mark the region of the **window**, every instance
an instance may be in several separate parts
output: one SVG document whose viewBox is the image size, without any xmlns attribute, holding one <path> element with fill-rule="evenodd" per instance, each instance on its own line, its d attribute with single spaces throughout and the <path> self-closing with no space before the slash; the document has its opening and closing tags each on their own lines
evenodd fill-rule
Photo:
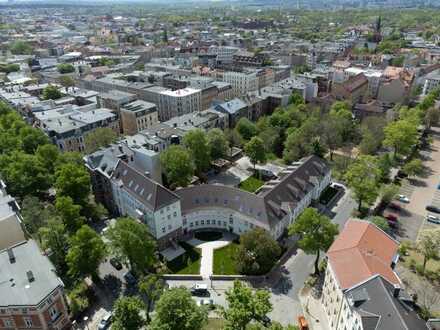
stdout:
<svg viewBox="0 0 440 330">
<path fill-rule="evenodd" d="M 27 328 L 29 328 L 33 327 L 32 319 L 30 318 L 24 318 L 24 322 Z"/>
<path fill-rule="evenodd" d="M 204 225 L 204 220 L 201 220 L 201 225 Z"/>
<path fill-rule="evenodd" d="M 207 220 L 207 225 L 210 225 L 210 220 Z"/>
<path fill-rule="evenodd" d="M 177 217 L 177 212 L 174 212 L 173 215 L 173 217 Z"/>
<path fill-rule="evenodd" d="M 190 227 L 194 227 L 192 226 L 194 225 L 192 221 L 190 224 Z"/>
<path fill-rule="evenodd" d="M 3 320 L 5 327 L 13 327 L 13 323 L 12 320 L 8 319 L 3 319 Z"/>
<path fill-rule="evenodd" d="M 162 232 L 165 233 L 166 229 L 165 227 L 162 227 Z"/>
<path fill-rule="evenodd" d="M 49 307 L 49 314 L 52 320 L 56 319 L 58 315 L 58 312 L 55 307 L 51 307 L 50 309 Z"/>
<path fill-rule="evenodd" d="M 199 225 L 197 220 L 196 222 L 195 220 L 195 226 L 198 226 Z"/>
<path fill-rule="evenodd" d="M 171 220 L 171 215 L 167 215 L 167 219 L 170 220 Z"/>
</svg>

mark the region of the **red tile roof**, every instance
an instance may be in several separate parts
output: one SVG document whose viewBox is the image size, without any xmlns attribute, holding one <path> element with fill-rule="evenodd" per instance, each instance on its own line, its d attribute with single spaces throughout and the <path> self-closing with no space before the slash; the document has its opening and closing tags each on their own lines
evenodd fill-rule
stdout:
<svg viewBox="0 0 440 330">
<path fill-rule="evenodd" d="M 377 274 L 381 275 L 393 284 L 401 284 L 400 280 L 391 267 L 391 264 L 396 254 L 398 247 L 398 243 L 377 227 L 369 222 L 357 220 L 349 220 L 340 234 L 327 252 L 329 262 L 335 274 L 341 289 L 347 289 Z"/>
</svg>

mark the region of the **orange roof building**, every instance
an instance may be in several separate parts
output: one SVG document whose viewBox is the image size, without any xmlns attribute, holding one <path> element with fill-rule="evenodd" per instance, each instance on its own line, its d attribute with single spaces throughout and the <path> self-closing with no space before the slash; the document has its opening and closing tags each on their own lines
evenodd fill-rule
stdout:
<svg viewBox="0 0 440 330">
<path fill-rule="evenodd" d="M 341 290 L 347 289 L 375 275 L 381 275 L 390 282 L 396 285 L 401 285 L 399 277 L 395 274 L 393 267 L 398 257 L 398 243 L 388 235 L 370 222 L 358 220 L 350 220 L 346 224 L 343 230 L 331 246 L 327 253 L 329 263 Z"/>
</svg>

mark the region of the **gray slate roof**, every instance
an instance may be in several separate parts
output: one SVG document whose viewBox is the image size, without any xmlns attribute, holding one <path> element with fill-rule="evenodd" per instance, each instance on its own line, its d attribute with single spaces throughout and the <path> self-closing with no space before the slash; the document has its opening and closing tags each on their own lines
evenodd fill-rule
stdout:
<svg viewBox="0 0 440 330">
<path fill-rule="evenodd" d="M 47 257 L 44 256 L 34 240 L 28 241 L 16 246 L 11 249 L 15 257 L 15 263 L 10 262 L 7 250 L 0 251 L 0 306 L 9 306 L 36 305 L 40 303 L 44 298 L 58 287 L 64 286 L 53 270 L 55 269 Z M 28 271 L 32 271 L 34 278 L 34 282 L 29 282 L 27 274 Z"/>
<path fill-rule="evenodd" d="M 401 288 L 397 297 L 393 296 L 394 286 L 381 276 L 376 276 L 345 292 L 349 300 L 355 300 L 352 309 L 361 315 L 363 328 L 365 330 L 392 330 L 390 329 L 412 330 L 427 329 L 426 323 L 418 317 L 417 313 L 413 309 L 413 305 L 409 296 Z"/>
<path fill-rule="evenodd" d="M 111 178 L 120 182 L 127 191 L 150 209 L 154 211 L 178 201 L 178 196 L 163 186 L 150 179 L 123 161 L 119 161 Z"/>
<path fill-rule="evenodd" d="M 221 207 L 234 210 L 255 219 L 264 226 L 272 227 L 282 220 L 287 213 L 286 206 L 294 208 L 299 201 L 318 184 L 321 178 L 325 176 L 330 170 L 326 162 L 320 158 L 315 156 L 311 156 L 302 160 L 299 166 L 283 173 L 279 181 L 276 181 L 271 184 L 264 186 L 261 192 L 257 194 L 246 192 L 236 188 L 220 185 L 199 185 L 181 189 L 175 192 L 180 196 L 182 210 L 183 214 L 191 212 L 195 209 L 211 207 Z"/>
</svg>

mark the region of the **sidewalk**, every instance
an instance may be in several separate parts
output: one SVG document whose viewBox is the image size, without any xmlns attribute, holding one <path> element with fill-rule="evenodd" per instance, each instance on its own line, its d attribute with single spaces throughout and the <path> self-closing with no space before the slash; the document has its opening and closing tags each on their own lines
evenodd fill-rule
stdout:
<svg viewBox="0 0 440 330">
<path fill-rule="evenodd" d="M 299 298 L 304 312 L 304 316 L 308 322 L 310 330 L 330 330 L 325 312 L 323 308 L 319 299 L 315 299 L 311 294 L 311 290 L 303 288 L 299 294 Z"/>
</svg>

